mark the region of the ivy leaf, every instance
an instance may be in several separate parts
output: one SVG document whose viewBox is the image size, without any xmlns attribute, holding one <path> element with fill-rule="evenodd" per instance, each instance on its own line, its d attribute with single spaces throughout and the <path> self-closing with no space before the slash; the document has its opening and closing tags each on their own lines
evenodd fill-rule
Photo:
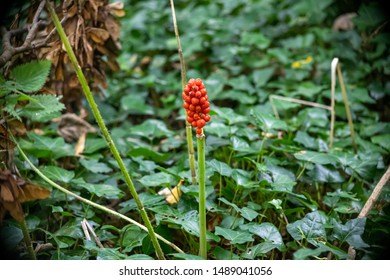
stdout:
<svg viewBox="0 0 390 280">
<path fill-rule="evenodd" d="M 207 162 L 208 167 L 212 170 L 220 174 L 220 175 L 230 177 L 233 171 L 231 167 L 225 163 L 217 160 L 215 159 L 213 159 L 209 162 Z"/>
<path fill-rule="evenodd" d="M 171 175 L 164 172 L 160 172 L 158 173 L 157 173 L 150 175 L 143 176 L 139 181 L 140 183 L 146 187 L 149 187 L 170 186 L 174 184 L 174 177 Z"/>
<path fill-rule="evenodd" d="M 357 218 L 348 221 L 344 224 L 346 225 L 338 224 L 340 223 L 334 221 L 334 233 L 333 231 L 332 237 L 336 238 L 342 242 L 346 242 L 350 245 L 356 248 L 361 248 L 368 247 L 368 245 L 363 241 L 361 237 L 364 232 L 366 220 L 366 218 Z"/>
<path fill-rule="evenodd" d="M 340 183 L 344 182 L 344 179 L 337 170 L 333 170 L 329 168 L 324 167 L 323 165 L 317 164 L 316 164 L 314 169 L 310 170 L 307 174 L 316 181 L 320 182 L 329 183 Z"/>
<path fill-rule="evenodd" d="M 81 165 L 82 165 L 88 170 L 94 173 L 104 173 L 111 172 L 112 170 L 107 164 L 100 162 L 97 161 L 99 160 L 91 159 L 89 160 L 82 158 L 80 160 Z"/>
<path fill-rule="evenodd" d="M 264 131 L 269 132 L 275 130 L 281 130 L 288 131 L 288 128 L 287 123 L 274 117 L 273 115 L 269 114 L 262 113 L 258 111 L 252 110 L 250 114 L 253 116 L 255 124 L 261 129 Z"/>
<path fill-rule="evenodd" d="M 257 235 L 273 246 L 266 246 L 271 249 L 276 248 L 280 251 L 284 250 L 285 248 L 282 237 L 277 228 L 271 223 L 266 222 L 260 224 L 254 223 L 250 223 L 240 226 L 240 228 L 244 230 L 248 230 L 249 232 Z M 262 253 L 266 253 L 269 251 L 266 251 L 262 250 Z"/>
<path fill-rule="evenodd" d="M 39 90 L 43 87 L 48 76 L 50 71 L 51 66 L 51 62 L 48 60 L 41 60 L 39 61 L 35 61 L 17 66 L 11 70 L 11 76 L 15 81 L 18 89 L 24 92 L 29 93 L 35 92 Z"/>
<path fill-rule="evenodd" d="M 253 240 L 252 234 L 247 232 L 241 231 L 237 231 L 217 226 L 215 228 L 215 234 L 218 235 L 222 236 L 226 239 L 230 241 L 231 244 L 243 244 L 247 242 L 252 242 Z"/>
<path fill-rule="evenodd" d="M 113 186 L 106 184 L 92 184 L 84 182 L 81 182 L 76 185 L 80 187 L 81 187 L 98 196 L 98 197 L 115 198 L 120 198 L 123 193 L 118 187 Z"/>
<path fill-rule="evenodd" d="M 307 215 L 302 219 L 294 222 L 287 225 L 287 230 L 292 237 L 296 240 L 300 240 L 307 239 L 309 243 L 314 244 L 312 245 L 317 245 L 319 240 L 326 240 L 326 235 L 325 226 L 326 220 L 324 216 L 317 211 L 306 214 Z"/>
<path fill-rule="evenodd" d="M 337 157 L 334 156 L 329 154 L 311 151 L 306 151 L 304 150 L 293 154 L 299 160 L 306 161 L 318 164 L 325 164 L 323 165 L 330 164 L 335 165 L 339 162 Z"/>
<path fill-rule="evenodd" d="M 122 246 L 126 248 L 121 251 L 125 253 L 130 252 L 135 248 L 141 246 L 142 246 L 142 242 L 144 238 L 148 235 L 145 231 L 141 230 L 138 226 L 133 225 L 129 225 L 129 226 L 123 228 L 122 230 L 123 234 L 122 239 Z"/>
<path fill-rule="evenodd" d="M 53 180 L 56 181 L 64 183 L 68 183 L 73 179 L 75 175 L 73 171 L 69 171 L 59 167 L 55 166 L 44 166 L 41 170 L 48 178 Z"/>
</svg>

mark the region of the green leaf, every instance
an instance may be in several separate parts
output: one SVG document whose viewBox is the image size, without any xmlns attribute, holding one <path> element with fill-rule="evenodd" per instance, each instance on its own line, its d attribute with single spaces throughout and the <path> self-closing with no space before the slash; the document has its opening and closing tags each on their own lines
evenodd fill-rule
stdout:
<svg viewBox="0 0 390 280">
<path fill-rule="evenodd" d="M 294 222 L 287 225 L 287 230 L 292 237 L 296 240 L 301 240 L 306 239 L 310 243 L 314 245 L 318 244 L 318 241 L 326 240 L 326 235 L 325 226 L 326 220 L 324 216 L 317 211 L 306 214 L 307 215 L 302 219 Z"/>
<path fill-rule="evenodd" d="M 216 159 L 212 159 L 212 160 L 206 163 L 207 167 L 208 167 L 215 172 L 219 173 L 220 175 L 230 177 L 233 171 L 231 167 L 225 163 L 217 160 Z"/>
<path fill-rule="evenodd" d="M 148 233 L 142 230 L 137 226 L 133 225 L 129 225 L 129 226 L 123 228 L 122 231 L 123 232 L 122 237 L 122 246 L 125 247 L 122 251 L 123 253 L 127 253 L 132 251 L 133 249 L 137 247 L 142 246 L 142 242 L 144 238 L 148 235 Z"/>
<path fill-rule="evenodd" d="M 257 235 L 263 239 L 265 240 L 263 241 L 269 242 L 269 245 L 273 245 L 273 248 L 277 248 L 279 251 L 283 251 L 285 248 L 282 237 L 277 228 L 271 223 L 266 222 L 260 224 L 254 223 L 250 223 L 240 226 L 240 228 L 244 230 L 248 230 L 249 232 Z M 272 246 L 268 246 L 266 247 L 271 248 Z M 262 253 L 267 253 L 263 251 L 262 251 Z M 266 245 L 261 245 L 264 246 Z"/>
<path fill-rule="evenodd" d="M 75 175 L 73 171 L 69 171 L 59 167 L 55 166 L 44 166 L 41 170 L 48 178 L 53 180 L 56 181 L 64 183 L 68 183 L 73 179 Z"/>
<path fill-rule="evenodd" d="M 56 159 L 67 156 L 74 156 L 74 151 L 72 146 L 66 143 L 62 137 L 52 138 L 44 136 L 39 135 L 34 133 L 28 133 L 29 139 L 33 141 L 31 142 L 24 140 L 19 142 L 21 146 L 25 151 L 38 158 L 52 158 Z"/>
<path fill-rule="evenodd" d="M 145 208 L 156 207 L 165 204 L 165 197 L 163 196 L 147 193 L 149 192 L 143 192 L 139 194 L 139 198 L 143 204 Z M 130 199 L 120 203 L 121 208 L 122 207 L 120 210 L 121 213 L 126 213 L 137 209 L 137 205 L 134 199 Z"/>
<path fill-rule="evenodd" d="M 383 135 L 379 135 L 372 137 L 371 136 L 371 141 L 375 144 L 377 144 L 385 149 L 390 152 L 390 134 L 381 134 Z"/>
<path fill-rule="evenodd" d="M 283 121 L 276 118 L 272 115 L 271 114 L 267 114 L 257 111 L 251 110 L 250 115 L 254 118 L 254 122 L 258 127 L 264 131 L 269 132 L 276 130 L 281 130 L 288 131 L 288 127 L 286 123 Z"/>
<path fill-rule="evenodd" d="M 261 33 L 257 32 L 243 32 L 241 36 L 241 42 L 239 42 L 243 45 L 252 45 L 260 49 L 265 49 L 270 45 L 271 41 Z"/>
<path fill-rule="evenodd" d="M 306 173 L 310 176 L 310 177 L 316 181 L 326 183 L 341 183 L 345 181 L 344 179 L 339 172 L 339 171 L 333 169 L 327 168 L 322 165 L 318 164 L 316 164 L 314 169 L 313 169 Z"/>
<path fill-rule="evenodd" d="M 248 220 L 251 221 L 256 218 L 259 214 L 254 210 L 251 209 L 247 207 L 240 208 L 235 204 L 230 202 L 224 198 L 222 197 L 223 198 L 219 198 L 219 200 L 226 204 L 230 206 L 243 217 Z"/>
<path fill-rule="evenodd" d="M 100 162 L 97 161 L 99 160 L 92 159 L 88 160 L 84 158 L 81 158 L 79 161 L 81 164 L 83 166 L 88 170 L 92 172 L 93 173 L 104 173 L 111 172 L 112 170 L 107 164 Z"/>
<path fill-rule="evenodd" d="M 267 84 L 267 83 L 270 79 L 272 76 L 274 72 L 274 68 L 272 67 L 268 67 L 270 68 L 266 68 L 258 70 L 253 71 L 252 78 L 253 76 L 253 81 L 258 89 L 259 88 L 260 88 Z"/>
<path fill-rule="evenodd" d="M 160 172 L 151 175 L 147 175 L 142 177 L 139 181 L 143 186 L 148 187 L 159 187 L 164 186 L 168 187 L 174 185 L 175 183 L 174 177 L 172 175 L 168 174 L 165 172 Z"/>
<path fill-rule="evenodd" d="M 101 138 L 88 138 L 86 139 L 85 148 L 82 154 L 92 154 L 102 149 L 107 147 L 107 144 L 105 140 Z"/>
<path fill-rule="evenodd" d="M 117 187 L 106 184 L 93 184 L 80 182 L 76 184 L 78 186 L 85 189 L 99 197 L 114 198 L 119 198 L 122 196 L 123 192 Z"/>
<path fill-rule="evenodd" d="M 328 164 L 335 165 L 339 162 L 337 157 L 334 156 L 329 154 L 316 152 L 312 151 L 307 151 L 303 150 L 301 151 L 293 154 L 298 160 L 306 161 L 318 164 L 324 164 L 324 165 Z"/>
<path fill-rule="evenodd" d="M 174 259 L 183 260 L 203 260 L 203 258 L 197 255 L 188 254 L 184 253 L 171 253 L 173 254 L 168 254 L 170 255 L 174 257 L 176 258 Z"/>
<path fill-rule="evenodd" d="M 314 149 L 317 147 L 315 139 L 305 132 L 303 131 L 298 131 L 294 139 L 295 142 L 302 144 L 305 148 Z"/>
<path fill-rule="evenodd" d="M 366 218 L 358 218 L 347 221 L 344 225 L 338 223 L 338 222 L 334 221 L 334 232 L 331 236 L 342 242 L 346 242 L 350 245 L 358 249 L 368 247 L 368 245 L 363 241 L 362 237 L 365 228 Z"/>
<path fill-rule="evenodd" d="M 153 108 L 149 105 L 148 105 L 144 102 L 148 99 L 143 95 L 139 94 L 129 94 L 131 95 L 127 95 L 122 98 L 120 103 L 122 108 L 125 112 L 129 112 L 131 114 L 139 114 L 152 115 L 154 112 Z"/>
<path fill-rule="evenodd" d="M 152 119 L 148 119 L 141 124 L 136 126 L 131 127 L 131 128 L 129 132 L 134 135 L 138 135 L 144 137 L 148 139 L 162 138 L 166 138 L 173 135 L 173 132 L 168 129 L 165 123 L 159 120 Z"/>
<path fill-rule="evenodd" d="M 215 234 L 218 235 L 223 236 L 225 239 L 229 240 L 231 244 L 243 244 L 247 242 L 252 242 L 253 240 L 252 234 L 242 231 L 237 231 L 217 226 L 215 228 Z"/>
<path fill-rule="evenodd" d="M 59 116 L 61 110 L 65 109 L 64 104 L 60 102 L 56 96 L 52 95 L 34 95 L 29 98 L 29 103 L 23 107 L 23 110 L 20 115 L 28 118 L 33 121 L 43 122 L 48 121 L 55 117 Z"/>
<path fill-rule="evenodd" d="M 17 66 L 11 70 L 11 77 L 15 80 L 18 89 L 24 92 L 29 93 L 35 92 L 39 90 L 43 87 L 48 76 L 50 71 L 51 66 L 51 62 L 48 60 L 42 60 L 40 61 L 35 61 Z"/>
</svg>

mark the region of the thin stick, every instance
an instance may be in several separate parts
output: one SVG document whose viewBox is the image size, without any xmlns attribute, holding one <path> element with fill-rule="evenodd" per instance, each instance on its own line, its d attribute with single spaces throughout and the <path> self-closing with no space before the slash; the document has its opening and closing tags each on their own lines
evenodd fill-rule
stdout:
<svg viewBox="0 0 390 280">
<path fill-rule="evenodd" d="M 349 128 L 350 129 L 352 145 L 354 150 L 355 154 L 357 153 L 357 147 L 355 141 L 355 135 L 353 122 L 348 99 L 342 74 L 339 63 L 338 65 L 337 63 L 337 72 L 343 97 L 343 99 L 347 116 Z"/>
<path fill-rule="evenodd" d="M 206 213 L 206 198 L 205 175 L 205 136 L 205 134 L 197 135 L 197 145 L 198 157 L 199 187 L 199 237 L 200 235 L 199 244 L 199 254 L 202 258 L 207 259 L 207 243 L 206 232 L 207 228 Z"/>
<path fill-rule="evenodd" d="M 330 106 L 325 105 L 317 103 L 294 98 L 286 97 L 275 95 L 270 95 L 269 100 L 270 100 L 273 111 L 276 117 L 279 118 L 279 115 L 276 107 L 273 102 L 274 99 L 277 99 L 287 101 L 292 103 L 296 103 L 304 105 L 309 106 L 320 108 L 331 111 L 332 110 Z"/>
<path fill-rule="evenodd" d="M 78 200 L 95 208 L 117 217 L 137 226 L 148 233 L 148 229 L 145 226 L 130 218 L 126 216 L 108 208 L 96 203 L 82 197 L 64 188 L 56 183 L 50 179 L 39 170 L 30 160 L 24 152 L 20 147 L 17 141 L 11 135 L 11 138 L 15 144 L 20 154 L 23 158 L 31 167 L 36 173 L 36 174 L 53 187 L 66 194 L 73 197 Z M 174 244 L 157 234 L 156 235 L 157 238 L 171 247 L 175 250 L 180 253 L 185 253 L 181 249 Z"/>
<path fill-rule="evenodd" d="M 389 181 L 390 177 L 390 165 L 387 170 L 375 187 L 373 191 L 360 212 L 358 216 L 358 218 L 365 218 L 368 214 L 377 200 L 387 182 Z M 356 253 L 353 247 L 354 246 L 350 246 L 348 250 L 348 258 L 351 259 L 355 259 Z"/>
<path fill-rule="evenodd" d="M 170 0 L 172 18 L 174 29 L 178 50 L 181 69 L 181 75 L 182 89 L 183 91 L 186 84 L 186 69 L 181 46 L 179 33 L 177 23 L 174 5 L 174 1 Z M 186 120 L 186 135 L 189 159 L 190 170 L 191 172 L 192 184 L 196 184 L 196 176 L 194 148 L 192 134 L 192 128 L 190 123 Z M 186 116 L 187 118 L 187 113 Z"/>
<path fill-rule="evenodd" d="M 331 111 L 331 120 L 329 138 L 329 148 L 332 148 L 334 139 L 334 134 L 335 114 L 335 96 L 336 76 L 336 67 L 338 63 L 339 59 L 338 58 L 334 58 L 332 61 L 331 66 Z"/>
<path fill-rule="evenodd" d="M 51 4 L 49 2 L 47 6 L 51 17 L 59 35 L 64 45 L 70 59 L 75 69 L 75 71 L 87 100 L 90 106 L 96 121 L 110 149 L 112 154 L 119 166 L 129 190 L 137 205 L 140 214 L 148 230 L 149 235 L 157 255 L 159 259 L 165 259 L 164 254 L 159 243 L 149 218 L 135 188 L 132 180 L 120 155 L 103 120 L 98 107 L 91 92 L 87 81 L 83 73 L 71 46 L 62 26 Z"/>
</svg>

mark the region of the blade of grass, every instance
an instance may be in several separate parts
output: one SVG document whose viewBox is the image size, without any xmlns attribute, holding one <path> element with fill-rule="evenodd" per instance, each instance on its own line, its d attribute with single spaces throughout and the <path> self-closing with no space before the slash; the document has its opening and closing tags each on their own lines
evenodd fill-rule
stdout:
<svg viewBox="0 0 390 280">
<path fill-rule="evenodd" d="M 47 2 L 47 5 L 50 16 L 56 28 L 67 53 L 74 67 L 83 91 L 90 106 L 96 121 L 113 155 L 119 166 L 129 190 L 137 205 L 140 214 L 148 230 L 148 232 L 159 259 L 165 259 L 165 258 L 149 218 L 146 212 L 135 188 L 132 180 L 117 149 L 105 124 L 98 107 L 91 92 L 87 81 L 84 75 L 62 26 L 54 9 L 51 3 Z"/>
<path fill-rule="evenodd" d="M 170 0 L 171 9 L 173 25 L 174 25 L 174 30 L 177 43 L 178 50 L 181 70 L 181 75 L 182 89 L 183 91 L 186 84 L 186 69 L 181 46 L 179 34 L 176 17 L 174 5 L 174 1 Z M 191 172 L 192 184 L 196 184 L 196 174 L 195 163 L 194 148 L 192 134 L 192 128 L 190 123 L 186 120 L 186 137 L 188 150 L 190 170 Z M 187 120 L 188 115 L 186 113 L 186 118 Z"/>
</svg>

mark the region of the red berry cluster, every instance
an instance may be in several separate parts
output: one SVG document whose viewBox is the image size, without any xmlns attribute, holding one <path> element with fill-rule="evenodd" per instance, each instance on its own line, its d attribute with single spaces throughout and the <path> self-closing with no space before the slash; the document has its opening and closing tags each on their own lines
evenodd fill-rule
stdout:
<svg viewBox="0 0 390 280">
<path fill-rule="evenodd" d="M 192 126 L 196 128 L 196 134 L 200 136 L 203 132 L 202 129 L 209 120 L 210 122 L 210 117 L 208 114 L 210 111 L 210 104 L 208 100 L 207 91 L 201 79 L 198 78 L 196 79 L 191 78 L 185 87 L 182 96 L 184 102 L 183 106 L 186 110 L 187 114 L 187 120 Z"/>
</svg>

